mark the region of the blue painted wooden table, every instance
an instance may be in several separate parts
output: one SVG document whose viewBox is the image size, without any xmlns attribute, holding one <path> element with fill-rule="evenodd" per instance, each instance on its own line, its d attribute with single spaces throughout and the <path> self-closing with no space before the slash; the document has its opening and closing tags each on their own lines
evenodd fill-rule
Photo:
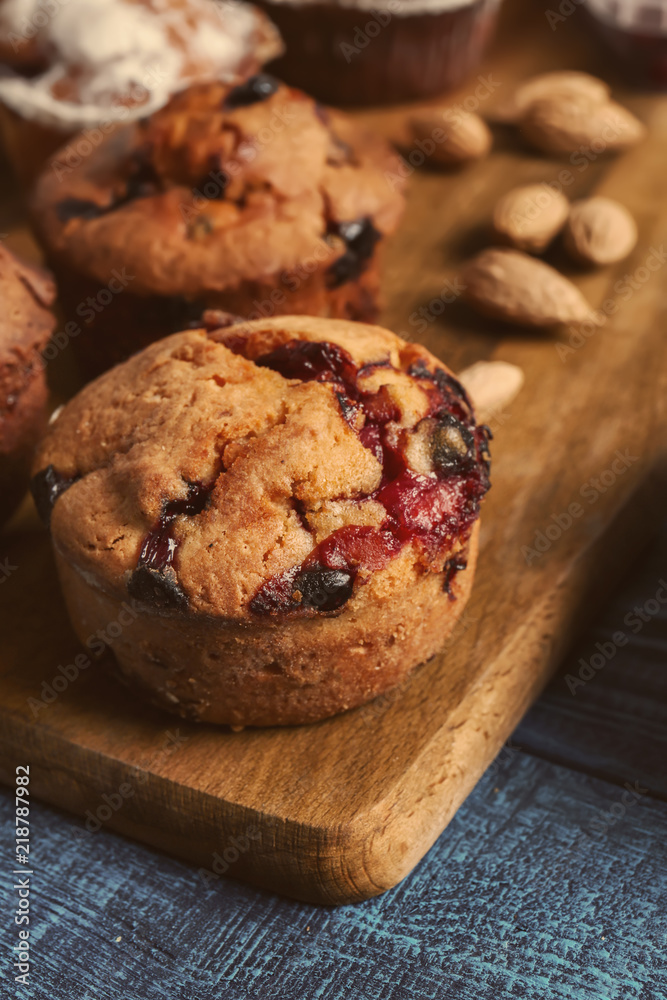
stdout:
<svg viewBox="0 0 667 1000">
<path fill-rule="evenodd" d="M 32 805 L 31 976 L 28 988 L 13 982 L 12 949 L 17 941 L 11 855 L 14 835 L 14 802 L 5 788 L 0 795 L 0 829 L 4 851 L 1 994 L 42 1000 L 213 1000 L 324 998 L 328 1000 L 480 1000 L 578 998 L 585 1000 L 663 1000 L 667 993 L 667 526 L 569 657 L 548 690 L 526 718 L 429 854 L 403 883 L 381 897 L 353 907 L 326 909 L 292 902 L 223 878 L 206 886 L 193 868 L 108 832 L 83 834 L 81 823 L 54 809 Z"/>
</svg>

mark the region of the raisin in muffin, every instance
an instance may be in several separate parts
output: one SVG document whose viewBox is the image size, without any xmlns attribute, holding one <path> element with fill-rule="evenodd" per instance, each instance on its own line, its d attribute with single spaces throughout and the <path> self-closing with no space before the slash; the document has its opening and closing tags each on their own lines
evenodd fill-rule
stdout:
<svg viewBox="0 0 667 1000">
<path fill-rule="evenodd" d="M 55 321 L 49 308 L 55 298 L 55 286 L 46 273 L 22 262 L 0 244 L 0 525 L 9 517 L 27 490 L 35 445 L 46 423 L 47 387 L 41 353 L 50 338 Z"/>
<path fill-rule="evenodd" d="M 56 272 L 66 311 L 85 319 L 86 329 L 76 342 L 91 370 L 102 370 L 168 332 L 195 325 L 205 308 L 226 310 L 248 319 L 296 313 L 367 320 L 376 316 L 379 280 L 379 248 L 383 237 L 396 226 L 405 199 L 386 180 L 384 171 L 396 168 L 397 159 L 383 140 L 361 132 L 347 117 L 321 110 L 312 99 L 261 74 L 234 88 L 218 84 L 192 88 L 173 100 L 167 109 L 104 140 L 79 168 L 58 179 L 49 171 L 39 179 L 33 202 L 34 227 Z M 109 294 L 109 285 L 120 278 L 125 282 L 123 294 Z"/>
<path fill-rule="evenodd" d="M 9 157 L 21 182 L 28 184 L 53 153 L 69 139 L 67 152 L 60 158 L 60 170 L 88 155 L 91 147 L 118 122 L 128 122 L 163 107 L 173 95 L 192 83 L 219 79 L 238 82 L 257 72 L 265 62 L 283 51 L 278 33 L 267 17 L 251 5 L 243 2 L 213 3 L 207 0 L 49 0 L 0 0 L 0 79 L 0 125 Z"/>
<path fill-rule="evenodd" d="M 427 351 L 377 327 L 318 318 L 288 317 L 209 330 L 190 330 L 158 341 L 89 385 L 62 410 L 39 450 L 32 487 L 38 507 L 50 524 L 60 577 L 74 627 L 82 640 L 122 618 L 128 603 L 138 617 L 114 640 L 113 649 L 122 673 L 157 703 L 188 718 L 237 725 L 295 724 L 318 720 L 364 702 L 401 681 L 412 668 L 436 653 L 461 613 L 470 593 L 476 558 L 480 501 L 488 487 L 487 430 L 476 426 L 471 404 L 458 381 Z"/>
</svg>

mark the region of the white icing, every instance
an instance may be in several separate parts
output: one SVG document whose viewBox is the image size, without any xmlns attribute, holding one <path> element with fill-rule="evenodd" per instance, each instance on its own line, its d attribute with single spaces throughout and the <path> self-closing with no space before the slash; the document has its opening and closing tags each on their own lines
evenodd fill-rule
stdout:
<svg viewBox="0 0 667 1000">
<path fill-rule="evenodd" d="M 52 63 L 40 76 L 29 79 L 5 69 L 0 78 L 0 99 L 22 116 L 65 131 L 95 126 L 106 121 L 123 120 L 128 121 L 151 112 L 164 105 L 174 93 L 198 79 L 233 79 L 243 58 L 256 47 L 258 34 L 270 58 L 280 51 L 279 37 L 250 4 L 214 0 L 142 0 L 49 0 L 48 8 L 43 7 L 44 0 L 8 0 L 0 6 L 0 29 L 7 37 L 35 37 L 41 51 Z M 63 82 L 74 90 L 70 99 L 54 96 L 54 87 Z M 134 107 L 125 106 L 131 96 Z"/>
</svg>

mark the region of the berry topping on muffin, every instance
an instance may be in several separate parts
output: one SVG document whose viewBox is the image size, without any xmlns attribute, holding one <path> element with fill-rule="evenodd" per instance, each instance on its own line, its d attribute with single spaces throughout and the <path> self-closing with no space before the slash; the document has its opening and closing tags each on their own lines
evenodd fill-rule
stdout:
<svg viewBox="0 0 667 1000">
<path fill-rule="evenodd" d="M 164 664 L 183 713 L 220 722 L 306 721 L 360 702 L 433 653 L 459 615 L 470 588 L 480 503 L 489 485 L 488 431 L 476 424 L 471 404 L 456 378 L 425 350 L 377 327 L 303 316 L 179 333 L 153 345 L 88 386 L 64 408 L 39 450 L 35 483 L 51 502 L 51 531 L 75 625 L 85 606 L 89 626 L 91 608 L 135 598 L 143 610 L 146 643 L 122 642 L 115 651 L 124 673 L 146 684 L 161 703 L 158 681 L 146 652 Z M 172 648 L 166 638 L 174 629 L 207 636 L 206 645 L 186 665 L 181 637 Z M 336 659 L 348 646 L 369 655 L 363 671 L 343 680 Z M 307 678 L 316 670 L 321 690 L 304 692 L 291 675 L 300 662 Z M 250 705 L 257 684 L 272 692 L 270 704 Z M 230 692 L 228 671 L 236 672 L 235 690 Z"/>
</svg>

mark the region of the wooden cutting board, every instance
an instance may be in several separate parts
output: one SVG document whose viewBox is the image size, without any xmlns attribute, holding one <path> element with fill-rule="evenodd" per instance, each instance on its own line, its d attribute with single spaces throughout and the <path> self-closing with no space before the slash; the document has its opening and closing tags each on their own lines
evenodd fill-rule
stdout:
<svg viewBox="0 0 667 1000">
<path fill-rule="evenodd" d="M 482 247 L 495 198 L 519 182 L 557 179 L 564 164 L 532 154 L 508 132 L 498 132 L 492 157 L 459 173 L 413 172 L 406 218 L 390 249 L 385 274 L 387 327 L 422 341 L 456 370 L 480 358 L 501 358 L 523 367 L 527 384 L 518 399 L 493 420 L 493 489 L 484 505 L 481 554 L 472 601 L 441 655 L 415 672 L 407 685 L 367 706 L 311 727 L 238 732 L 188 724 L 146 707 L 108 676 L 103 661 L 91 664 L 67 623 L 45 534 L 28 503 L 0 539 L 2 631 L 0 694 L 0 778 L 12 784 L 16 765 L 30 764 L 32 794 L 82 815 L 80 838 L 92 837 L 101 823 L 198 864 L 205 884 L 225 873 L 304 900 L 344 904 L 382 892 L 405 876 L 431 846 L 544 684 L 581 624 L 649 536 L 665 500 L 667 262 L 650 271 L 667 243 L 667 99 L 616 90 L 649 126 L 651 135 L 642 146 L 615 160 L 599 158 L 574 174 L 565 191 L 572 198 L 595 192 L 620 198 L 638 219 L 641 239 L 631 258 L 618 266 L 584 274 L 568 268 L 594 307 L 612 299 L 616 306 L 605 327 L 562 359 L 556 349 L 570 334 L 532 334 L 480 320 L 458 302 L 443 307 L 442 293 L 465 257 Z M 582 37 L 580 10 L 553 33 L 540 12 L 509 8 L 497 47 L 480 74 L 495 87 L 487 107 L 511 92 L 514 81 L 539 70 L 568 67 L 600 71 L 599 57 Z M 31 243 L 7 183 L 0 223 L 14 249 L 31 253 Z M 405 109 L 358 115 L 398 141 L 405 138 Z M 65 351 L 56 373 L 61 392 L 74 386 Z M 475 94 L 475 80 L 453 100 Z"/>
</svg>

